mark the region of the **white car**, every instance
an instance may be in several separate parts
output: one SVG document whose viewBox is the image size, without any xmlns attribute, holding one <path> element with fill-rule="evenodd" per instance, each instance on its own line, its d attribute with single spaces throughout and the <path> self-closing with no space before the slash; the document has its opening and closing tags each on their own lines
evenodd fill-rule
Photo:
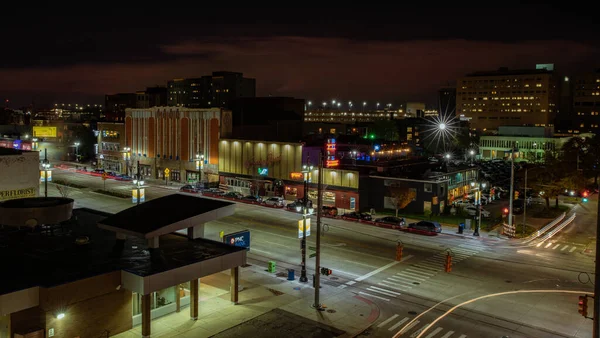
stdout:
<svg viewBox="0 0 600 338">
<path fill-rule="evenodd" d="M 477 216 L 479 215 L 479 211 L 476 206 L 469 206 L 464 209 L 470 217 L 471 216 Z M 481 216 L 484 218 L 489 218 L 490 216 L 490 212 L 482 209 L 481 212 Z"/>
<path fill-rule="evenodd" d="M 467 207 L 472 206 L 474 205 L 470 202 L 461 200 L 457 200 L 452 203 L 458 207 L 464 208 Z"/>
</svg>

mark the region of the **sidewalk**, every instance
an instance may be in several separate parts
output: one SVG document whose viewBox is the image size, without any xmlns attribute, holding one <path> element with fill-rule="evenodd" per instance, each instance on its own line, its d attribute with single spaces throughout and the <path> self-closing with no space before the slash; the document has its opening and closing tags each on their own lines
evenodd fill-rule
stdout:
<svg viewBox="0 0 600 338">
<path fill-rule="evenodd" d="M 380 311 L 375 304 L 346 290 L 324 284 L 321 289 L 322 304 L 327 307 L 325 311 L 318 311 L 311 307 L 314 299 L 314 290 L 309 283 L 301 283 L 297 280 L 289 281 L 284 277 L 269 273 L 261 266 L 249 266 L 240 270 L 240 281 L 239 304 L 235 305 L 229 301 L 229 272 L 227 271 L 204 278 L 200 281 L 200 292 L 199 319 L 195 321 L 190 320 L 188 307 L 182 308 L 181 312 L 167 315 L 153 320 L 151 328 L 152 337 L 210 337 L 218 334 L 218 337 L 236 337 L 245 332 L 252 336 L 257 334 L 259 328 L 261 337 L 293 337 L 297 336 L 342 337 L 351 337 L 361 332 L 377 320 Z M 130 330 L 114 336 L 118 338 L 141 337 L 141 327 L 137 326 Z"/>
</svg>

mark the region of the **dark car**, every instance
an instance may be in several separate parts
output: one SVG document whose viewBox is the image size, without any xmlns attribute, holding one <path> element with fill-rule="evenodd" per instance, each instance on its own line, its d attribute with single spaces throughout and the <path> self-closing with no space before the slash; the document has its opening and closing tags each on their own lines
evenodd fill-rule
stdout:
<svg viewBox="0 0 600 338">
<path fill-rule="evenodd" d="M 328 216 L 335 217 L 338 215 L 338 211 L 337 207 L 325 206 L 322 207 L 322 212 L 324 216 Z"/>
<path fill-rule="evenodd" d="M 248 195 L 241 198 L 241 199 L 245 201 L 258 203 L 262 203 L 262 198 L 261 198 L 257 196 L 252 195 Z"/>
<path fill-rule="evenodd" d="M 240 193 L 238 192 L 228 192 L 224 194 L 223 197 L 228 198 L 240 199 L 244 196 Z"/>
<path fill-rule="evenodd" d="M 292 210 L 298 212 L 302 212 L 303 200 L 304 199 L 296 199 L 295 201 L 286 205 L 286 207 L 288 210 Z M 307 206 L 308 208 L 312 208 L 313 206 L 313 204 L 311 200 L 308 200 L 307 202 Z"/>
<path fill-rule="evenodd" d="M 203 195 L 211 197 L 220 197 L 224 196 L 225 192 L 224 191 L 217 188 L 208 188 L 210 189 L 203 190 L 202 193 Z"/>
<path fill-rule="evenodd" d="M 416 223 L 410 223 L 407 227 L 409 231 L 415 231 L 427 233 L 441 233 L 442 229 L 441 225 L 437 222 L 433 221 L 420 221 Z"/>
<path fill-rule="evenodd" d="M 367 213 L 366 213 L 350 212 L 352 213 L 344 214 L 343 213 L 342 218 L 350 220 L 361 220 L 370 221 L 373 219 L 372 218 L 371 214 Z"/>
<path fill-rule="evenodd" d="M 199 188 L 198 190 L 197 187 L 190 185 L 185 185 L 180 188 L 180 192 L 194 193 L 198 193 L 199 192 Z"/>
<path fill-rule="evenodd" d="M 386 217 L 378 218 L 374 221 L 378 223 L 388 224 L 401 227 L 406 225 L 405 224 L 405 219 L 400 217 L 388 216 Z"/>
</svg>

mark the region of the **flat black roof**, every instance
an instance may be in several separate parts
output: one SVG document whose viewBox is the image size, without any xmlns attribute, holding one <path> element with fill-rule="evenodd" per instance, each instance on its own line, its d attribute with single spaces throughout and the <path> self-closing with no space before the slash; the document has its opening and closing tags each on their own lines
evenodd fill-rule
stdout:
<svg viewBox="0 0 600 338">
<path fill-rule="evenodd" d="M 159 249 L 148 249 L 146 240 L 140 238 L 128 237 L 122 250 L 116 250 L 116 237 L 114 233 L 97 227 L 96 224 L 111 215 L 103 212 L 87 209 L 75 209 L 71 220 L 63 225 L 63 229 L 55 228 L 53 234 L 34 232 L 30 229 L 18 230 L 11 228 L 0 229 L 0 271 L 4 271 L 4 278 L 0 278 L 0 295 L 36 286 L 50 287 L 119 270 L 123 270 L 144 277 L 247 249 L 232 246 L 219 242 L 203 239 L 190 240 L 183 236 L 175 234 L 162 235 Z M 86 235 L 89 239 L 89 244 L 77 245 L 76 239 Z"/>
<path fill-rule="evenodd" d="M 23 150 L 11 148 L 0 147 L 0 156 L 13 155 L 20 155 L 25 152 L 28 152 Z"/>
<path fill-rule="evenodd" d="M 104 225 L 125 230 L 129 232 L 133 232 L 141 234 L 147 234 L 155 231 L 167 226 L 196 216 L 214 211 L 218 209 L 234 205 L 234 203 L 230 202 L 205 198 L 201 198 L 180 194 L 174 194 L 155 199 L 127 209 L 108 217 L 100 222 Z"/>
</svg>

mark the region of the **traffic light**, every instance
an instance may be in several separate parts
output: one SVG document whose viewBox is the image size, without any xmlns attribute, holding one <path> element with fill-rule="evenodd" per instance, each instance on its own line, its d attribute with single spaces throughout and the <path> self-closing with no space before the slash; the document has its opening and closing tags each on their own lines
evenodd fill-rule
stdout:
<svg viewBox="0 0 600 338">
<path fill-rule="evenodd" d="M 583 296 L 579 296 L 578 309 L 578 311 L 582 316 L 587 317 L 587 306 L 588 308 L 587 299 L 587 295 Z"/>
<path fill-rule="evenodd" d="M 506 215 L 509 213 L 509 209 L 506 207 L 504 208 L 503 209 L 503 214 Z"/>
<path fill-rule="evenodd" d="M 514 199 L 517 200 L 518 200 L 519 196 L 519 192 L 518 191 L 514 191 Z"/>
<path fill-rule="evenodd" d="M 585 190 L 582 194 L 583 197 L 586 198 L 588 197 L 589 193 L 586 191 Z"/>
<path fill-rule="evenodd" d="M 327 276 L 331 275 L 332 274 L 332 270 L 324 267 L 321 267 L 321 274 Z"/>
<path fill-rule="evenodd" d="M 587 201 L 588 203 L 588 200 L 585 196 L 583 199 L 582 197 L 582 202 L 586 203 Z"/>
</svg>

